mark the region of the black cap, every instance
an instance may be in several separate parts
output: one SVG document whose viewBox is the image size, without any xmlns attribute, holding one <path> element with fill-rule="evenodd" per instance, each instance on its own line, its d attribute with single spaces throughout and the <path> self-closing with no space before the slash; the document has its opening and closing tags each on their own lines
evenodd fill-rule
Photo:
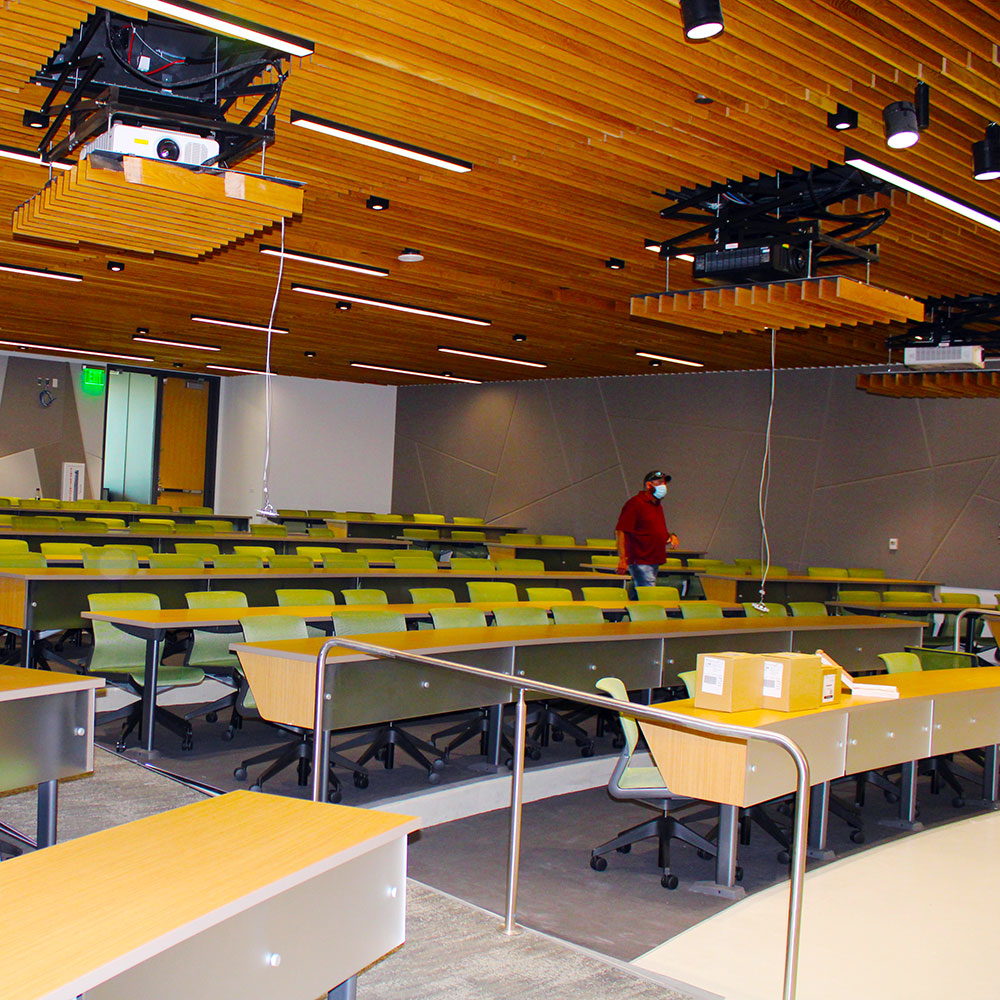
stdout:
<svg viewBox="0 0 1000 1000">
<path fill-rule="evenodd" d="M 658 479 L 662 479 L 668 483 L 672 480 L 672 476 L 666 474 L 659 470 L 653 470 L 646 473 L 643 479 L 643 484 Z"/>
</svg>

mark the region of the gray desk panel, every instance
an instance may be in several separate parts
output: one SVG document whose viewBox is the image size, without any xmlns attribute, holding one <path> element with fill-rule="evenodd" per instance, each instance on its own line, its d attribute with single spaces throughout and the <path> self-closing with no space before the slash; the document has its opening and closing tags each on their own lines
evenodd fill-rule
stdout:
<svg viewBox="0 0 1000 1000">
<path fill-rule="evenodd" d="M 809 653 L 822 649 L 852 673 L 863 671 L 884 671 L 884 664 L 878 657 L 879 653 L 903 650 L 904 646 L 920 646 L 922 639 L 922 628 L 918 623 L 911 627 L 881 630 L 873 629 L 817 629 L 794 631 L 791 640 L 791 651 Z"/>
<path fill-rule="evenodd" d="M 853 706 L 851 714 L 846 763 L 846 773 L 851 774 L 859 772 L 922 759 L 930 755 L 931 740 L 930 736 L 933 698 L 906 698 L 895 701 L 875 700 L 871 706 Z"/>
<path fill-rule="evenodd" d="M 986 689 L 974 691 L 935 694 L 932 725 L 931 753 L 935 755 L 956 752 L 973 747 L 983 747 L 1000 743 L 1000 690 Z"/>
<path fill-rule="evenodd" d="M 593 691 L 596 680 L 609 675 L 618 676 L 629 690 L 660 687 L 662 642 L 658 636 L 644 639 L 529 645 L 517 646 L 515 653 L 515 671 L 518 675 L 583 691 Z"/>
</svg>

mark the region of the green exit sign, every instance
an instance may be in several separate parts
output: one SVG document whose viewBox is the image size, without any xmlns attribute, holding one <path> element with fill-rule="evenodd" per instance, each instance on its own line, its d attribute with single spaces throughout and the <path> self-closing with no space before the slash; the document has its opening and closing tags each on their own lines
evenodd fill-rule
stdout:
<svg viewBox="0 0 1000 1000">
<path fill-rule="evenodd" d="M 105 391 L 106 383 L 106 370 L 102 368 L 83 366 L 81 374 L 82 384 L 82 391 L 87 394 L 97 395 L 101 394 Z"/>
</svg>

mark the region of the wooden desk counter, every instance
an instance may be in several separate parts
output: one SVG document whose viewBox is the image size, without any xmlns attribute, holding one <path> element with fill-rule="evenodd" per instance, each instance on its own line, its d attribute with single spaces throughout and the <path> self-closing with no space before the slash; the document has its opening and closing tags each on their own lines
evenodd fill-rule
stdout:
<svg viewBox="0 0 1000 1000">
<path fill-rule="evenodd" d="M 921 590 L 931 590 L 938 585 L 937 581 L 879 577 L 828 577 L 790 574 L 785 576 L 768 576 L 766 584 L 767 595 L 770 600 L 782 603 L 790 601 L 820 601 L 835 600 L 839 589 L 874 589 L 883 590 L 889 588 Z M 760 575 L 714 574 L 710 568 L 698 573 L 707 599 L 743 602 L 759 599 Z"/>
<path fill-rule="evenodd" d="M 392 537 L 398 534 L 402 528 L 435 530 L 442 533 L 439 540 L 445 541 L 452 530 L 465 531 L 482 531 L 488 539 L 497 539 L 503 534 L 521 532 L 523 527 L 498 524 L 472 524 L 436 521 L 431 522 L 415 521 L 403 515 L 389 520 L 380 520 L 345 518 L 324 518 L 325 523 L 333 530 L 334 534 L 345 537 L 365 533 L 373 536 Z"/>
<path fill-rule="evenodd" d="M 6 1000 L 71 1000 L 85 993 L 88 1000 L 136 1000 L 141 997 L 181 996 L 193 1000 L 230 996 L 315 1000 L 403 941 L 406 835 L 420 825 L 411 817 L 239 791 L 203 801 L 7 861 L 0 865 L 0 895 L 6 906 L 5 930 L 0 948 L 0 995 Z M 268 955 L 281 956 L 269 965 Z"/>
</svg>

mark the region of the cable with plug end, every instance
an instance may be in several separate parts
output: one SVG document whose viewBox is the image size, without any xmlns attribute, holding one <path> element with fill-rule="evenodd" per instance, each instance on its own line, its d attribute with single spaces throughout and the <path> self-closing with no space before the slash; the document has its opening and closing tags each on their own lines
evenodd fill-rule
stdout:
<svg viewBox="0 0 1000 1000">
<path fill-rule="evenodd" d="M 278 513 L 270 501 L 268 480 L 269 474 L 271 424 L 271 350 L 274 318 L 278 301 L 283 273 L 285 238 L 285 219 L 281 218 L 281 228 L 279 270 L 267 331 L 265 366 L 265 451 L 262 480 L 262 506 L 254 513 L 269 519 L 277 519 Z"/>
<path fill-rule="evenodd" d="M 776 330 L 771 328 L 771 354 L 770 397 L 765 436 L 765 446 L 762 464 L 758 507 L 762 534 L 761 539 L 761 561 L 764 567 L 761 578 L 758 601 L 754 602 L 752 607 L 766 615 L 770 610 L 765 601 L 766 582 L 770 567 L 770 553 L 766 522 L 766 512 L 770 478 L 770 444 L 775 391 L 775 368 Z"/>
</svg>

